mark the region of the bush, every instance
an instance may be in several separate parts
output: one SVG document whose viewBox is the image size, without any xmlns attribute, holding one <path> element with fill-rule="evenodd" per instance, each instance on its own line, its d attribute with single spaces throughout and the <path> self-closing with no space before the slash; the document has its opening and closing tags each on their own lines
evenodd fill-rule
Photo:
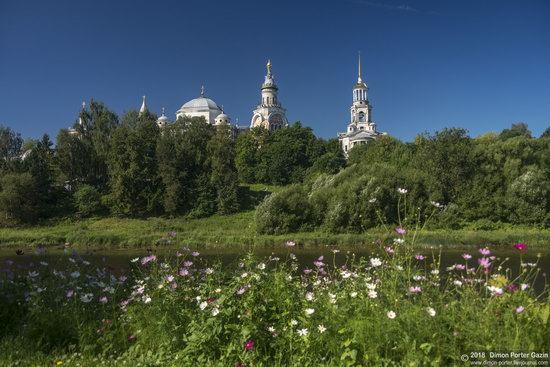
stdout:
<svg viewBox="0 0 550 367">
<path fill-rule="evenodd" d="M 83 185 L 75 192 L 74 197 L 75 203 L 78 211 L 84 215 L 90 215 L 99 212 L 103 207 L 101 197 L 101 195 L 98 190 L 93 187 L 89 185 Z"/>
<path fill-rule="evenodd" d="M 307 193 L 303 186 L 291 186 L 286 190 L 271 194 L 258 206 L 255 217 L 257 232 L 263 234 L 279 234 L 298 231 L 306 229 L 311 219 L 311 206 L 307 199 Z"/>
</svg>

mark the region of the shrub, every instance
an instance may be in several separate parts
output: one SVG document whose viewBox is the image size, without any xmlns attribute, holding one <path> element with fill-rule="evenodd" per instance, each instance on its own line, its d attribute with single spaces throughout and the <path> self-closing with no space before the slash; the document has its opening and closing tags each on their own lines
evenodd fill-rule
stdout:
<svg viewBox="0 0 550 367">
<path fill-rule="evenodd" d="M 262 234 L 279 234 L 297 231 L 305 228 L 309 226 L 311 218 L 311 206 L 307 199 L 307 193 L 303 186 L 296 185 L 280 192 L 271 194 L 258 206 L 255 217 L 257 231 Z"/>
</svg>

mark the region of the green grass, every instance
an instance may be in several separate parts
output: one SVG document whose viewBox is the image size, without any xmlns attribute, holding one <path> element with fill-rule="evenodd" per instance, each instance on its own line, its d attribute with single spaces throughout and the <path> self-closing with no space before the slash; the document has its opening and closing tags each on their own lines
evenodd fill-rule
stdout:
<svg viewBox="0 0 550 367">
<path fill-rule="evenodd" d="M 294 233 L 282 235 L 258 235 L 255 230 L 254 219 L 254 208 L 267 194 L 281 190 L 280 186 L 255 184 L 250 186 L 244 205 L 246 210 L 232 215 L 224 216 L 216 215 L 201 219 L 152 217 L 144 219 L 106 217 L 66 220 L 25 227 L 11 228 L 0 228 L 0 247 L 22 247 L 43 245 L 47 246 L 60 245 L 67 243 L 77 247 L 116 248 L 124 248 L 147 247 L 166 244 L 165 240 L 168 232 L 177 231 L 176 239 L 171 239 L 172 245 L 201 247 L 224 246 L 278 246 L 291 239 L 304 246 L 322 246 L 327 245 L 356 246 L 368 243 L 388 235 L 383 229 L 372 229 L 364 233 L 350 233 L 336 234 L 319 231 Z M 550 230 L 542 230 L 526 227 L 515 227 L 510 226 L 492 230 L 476 230 L 472 229 L 423 231 L 417 241 L 417 245 L 479 245 L 483 244 L 506 245 L 518 242 L 525 242 L 532 246 L 545 246 L 550 244 Z"/>
<path fill-rule="evenodd" d="M 268 246 L 279 245 L 291 239 L 302 245 L 309 246 L 337 245 L 350 246 L 368 243 L 385 235 L 383 229 L 373 229 L 363 233 L 332 234 L 319 231 L 313 232 L 304 232 L 281 235 L 257 235 L 254 226 L 254 210 L 227 216 L 214 216 L 202 219 L 164 218 L 131 219 L 127 218 L 92 218 L 75 221 L 68 221 L 45 225 L 29 227 L 0 229 L 0 246 L 7 247 L 49 245 L 59 245 L 67 242 L 75 246 L 91 246 L 107 248 L 114 247 L 144 247 L 164 244 L 161 238 L 166 238 L 168 232 L 176 230 L 177 236 L 173 241 L 173 245 L 204 246 Z M 550 244 L 550 231 L 519 227 L 511 227 L 506 229 L 490 230 L 438 230 L 422 232 L 417 242 L 420 245 L 453 245 L 510 244 L 518 242 L 525 242 L 532 246 L 545 246 Z"/>
</svg>

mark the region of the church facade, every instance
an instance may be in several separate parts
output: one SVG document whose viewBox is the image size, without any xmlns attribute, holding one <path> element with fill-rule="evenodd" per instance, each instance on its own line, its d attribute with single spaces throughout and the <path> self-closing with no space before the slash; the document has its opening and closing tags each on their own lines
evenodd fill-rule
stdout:
<svg viewBox="0 0 550 367">
<path fill-rule="evenodd" d="M 368 92 L 369 88 L 362 78 L 361 61 L 359 55 L 358 70 L 358 77 L 357 81 L 353 87 L 352 96 L 352 104 L 350 108 L 350 122 L 347 127 L 347 131 L 338 134 L 338 138 L 345 156 L 347 157 L 350 150 L 355 146 L 367 144 L 381 135 L 388 135 L 384 132 L 378 132 L 375 122 L 372 119 L 372 106 L 369 101 L 368 96 Z"/>
</svg>

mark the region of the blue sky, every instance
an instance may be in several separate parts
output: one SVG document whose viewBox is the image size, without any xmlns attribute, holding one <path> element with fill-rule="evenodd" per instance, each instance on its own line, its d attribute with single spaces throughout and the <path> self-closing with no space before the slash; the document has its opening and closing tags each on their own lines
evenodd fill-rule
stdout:
<svg viewBox="0 0 550 367">
<path fill-rule="evenodd" d="M 45 132 L 55 137 L 59 129 L 72 125 L 77 116 L 82 100 L 98 99 L 119 114 L 140 105 L 142 95 L 146 95 L 150 109 L 158 113 L 164 105 L 170 118 L 182 104 L 198 95 L 202 84 L 206 85 L 206 94 L 225 108 L 226 112 L 241 125 L 248 125 L 259 96 L 267 59 L 271 57 L 275 77 L 280 89 L 280 97 L 290 121 L 300 120 L 320 136 L 328 138 L 345 129 L 348 122 L 352 87 L 357 77 L 357 52 L 362 51 L 363 77 L 369 85 L 374 119 L 380 129 L 409 142 L 419 133 L 453 126 L 466 128 L 473 137 L 488 131 L 499 131 L 518 121 L 526 122 L 537 137 L 550 123 L 550 0 L 474 0 L 452 1 L 434 0 L 234 1 L 151 1 L 1 0 L 0 5 L 0 124 L 14 129 L 26 137 L 37 137 Z"/>
</svg>

